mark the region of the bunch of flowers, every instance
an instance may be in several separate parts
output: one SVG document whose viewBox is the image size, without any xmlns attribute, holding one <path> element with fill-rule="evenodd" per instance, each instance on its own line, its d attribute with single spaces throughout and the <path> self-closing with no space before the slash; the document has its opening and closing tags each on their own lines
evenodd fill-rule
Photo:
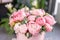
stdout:
<svg viewBox="0 0 60 40">
<path fill-rule="evenodd" d="M 43 31 L 49 32 L 52 31 L 53 27 L 52 27 L 56 22 L 53 16 L 47 13 L 42 9 L 36 9 L 32 8 L 34 9 L 29 10 L 29 8 L 25 7 L 21 9 L 20 10 L 13 12 L 9 19 L 9 23 L 12 28 L 13 26 L 13 28 L 16 34 L 17 33 L 21 33 L 25 35 L 27 36 L 25 37 L 29 37 L 37 35 Z"/>
</svg>

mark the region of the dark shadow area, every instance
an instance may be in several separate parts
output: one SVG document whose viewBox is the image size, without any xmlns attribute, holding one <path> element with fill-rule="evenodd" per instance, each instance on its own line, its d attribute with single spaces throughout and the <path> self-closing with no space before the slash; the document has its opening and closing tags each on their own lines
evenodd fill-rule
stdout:
<svg viewBox="0 0 60 40">
<path fill-rule="evenodd" d="M 0 21 L 2 17 L 3 18 L 7 17 L 7 9 L 5 8 L 5 4 L 0 4 Z"/>
</svg>

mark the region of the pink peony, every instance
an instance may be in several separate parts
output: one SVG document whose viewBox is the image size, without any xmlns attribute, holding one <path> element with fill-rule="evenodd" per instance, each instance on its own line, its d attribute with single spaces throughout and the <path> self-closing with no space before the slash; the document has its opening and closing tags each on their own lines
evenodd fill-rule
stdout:
<svg viewBox="0 0 60 40">
<path fill-rule="evenodd" d="M 24 11 L 22 10 L 17 10 L 19 11 L 15 12 L 11 15 L 11 19 L 12 19 L 16 22 L 17 21 L 21 21 L 25 18 L 23 17 L 26 17 L 26 15 Z"/>
<path fill-rule="evenodd" d="M 36 23 L 34 21 L 30 21 L 27 23 L 31 24 Z"/>
<path fill-rule="evenodd" d="M 17 21 L 21 21 L 25 18 L 24 17 L 19 15 L 15 17 L 14 19 L 15 23 Z"/>
<path fill-rule="evenodd" d="M 25 16 L 29 16 L 30 15 L 29 10 L 30 9 L 23 8 L 19 11 L 22 11 L 23 14 L 25 14 Z"/>
<path fill-rule="evenodd" d="M 29 17 L 28 15 L 28 20 L 33 21 L 35 20 L 36 16 L 32 15 L 30 15 Z"/>
<path fill-rule="evenodd" d="M 37 23 L 42 26 L 46 23 L 44 17 L 39 17 L 36 19 L 36 23 Z"/>
<path fill-rule="evenodd" d="M 9 22 L 9 24 L 11 27 L 15 24 L 13 24 L 14 22 L 12 18 Z"/>
<path fill-rule="evenodd" d="M 22 24 L 24 25 L 20 25 L 19 29 L 21 33 L 26 33 L 27 32 L 27 28 L 26 24 Z"/>
<path fill-rule="evenodd" d="M 20 25 L 20 23 L 16 23 L 14 27 L 15 33 L 19 33 L 18 32 L 22 33 L 26 33 L 27 29 L 26 24 Z"/>
<path fill-rule="evenodd" d="M 20 10 L 18 10 L 19 15 L 25 17 L 26 17 L 26 14 L 24 10 L 22 9 Z"/>
<path fill-rule="evenodd" d="M 13 12 L 11 16 L 14 17 L 20 14 L 16 13 L 18 12 Z"/>
<path fill-rule="evenodd" d="M 20 23 L 16 23 L 14 27 L 14 29 L 15 33 L 19 33 L 20 32 L 19 27 L 20 27 Z"/>
<path fill-rule="evenodd" d="M 32 35 L 35 35 L 39 33 L 41 28 L 41 26 L 37 24 L 36 23 L 31 21 L 32 22 L 29 22 L 27 26 L 29 31 Z"/>
<path fill-rule="evenodd" d="M 53 16 L 49 15 L 48 15 L 44 16 L 44 17 L 46 21 L 46 23 L 51 24 L 49 25 L 54 25 L 56 22 Z"/>
<path fill-rule="evenodd" d="M 24 8 L 21 8 L 23 9 L 16 11 L 18 12 L 13 12 L 12 15 L 11 15 L 9 20 L 10 20 L 9 24 L 11 25 L 11 23 L 24 20 L 24 18 L 28 15 L 30 14 L 27 12 L 26 13 Z"/>
<path fill-rule="evenodd" d="M 14 25 L 14 20 L 13 17 L 12 19 L 10 15 L 9 19 L 9 23 L 11 27 Z"/>
<path fill-rule="evenodd" d="M 39 10 L 40 16 L 44 16 L 45 15 L 45 11 L 42 9 Z"/>
<path fill-rule="evenodd" d="M 45 11 L 41 9 L 34 9 L 29 12 L 32 14 L 38 16 L 44 16 L 45 15 Z"/>
<path fill-rule="evenodd" d="M 53 27 L 51 26 L 47 23 L 46 23 L 44 27 L 45 27 L 47 32 L 48 32 L 52 31 Z"/>
<path fill-rule="evenodd" d="M 26 16 L 29 16 L 31 14 L 28 12 L 26 12 Z"/>
</svg>

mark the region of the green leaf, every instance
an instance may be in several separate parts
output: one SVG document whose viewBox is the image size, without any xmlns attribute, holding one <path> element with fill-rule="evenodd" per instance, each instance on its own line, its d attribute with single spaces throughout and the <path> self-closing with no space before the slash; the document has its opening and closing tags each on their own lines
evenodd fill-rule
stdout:
<svg viewBox="0 0 60 40">
<path fill-rule="evenodd" d="M 35 0 L 30 0 L 30 4 L 31 3 Z"/>
<path fill-rule="evenodd" d="M 26 24 L 28 21 L 26 17 L 21 23 L 22 24 Z"/>
<path fill-rule="evenodd" d="M 45 1 L 47 0 L 41 0 L 40 3 L 40 8 L 44 9 L 45 7 Z"/>
<path fill-rule="evenodd" d="M 31 36 L 33 35 L 28 32 L 24 35 L 28 38 L 33 37 Z"/>
<path fill-rule="evenodd" d="M 8 13 L 6 14 L 9 16 L 12 14 Z"/>
<path fill-rule="evenodd" d="M 43 25 L 42 27 L 42 31 L 45 31 L 45 27 Z"/>
<path fill-rule="evenodd" d="M 20 10 L 22 8 L 26 5 L 23 4 L 22 3 L 19 7 Z"/>
<path fill-rule="evenodd" d="M 3 18 L 1 22 L 1 25 L 0 26 L 4 28 L 5 28 L 6 32 L 9 34 L 13 34 L 14 32 L 14 30 L 12 29 L 10 29 L 9 23 L 9 19 L 7 18 Z"/>
</svg>

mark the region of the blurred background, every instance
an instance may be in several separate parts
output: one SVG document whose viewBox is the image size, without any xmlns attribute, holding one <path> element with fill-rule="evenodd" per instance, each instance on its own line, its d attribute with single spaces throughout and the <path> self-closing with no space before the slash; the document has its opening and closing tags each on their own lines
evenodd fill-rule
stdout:
<svg viewBox="0 0 60 40">
<path fill-rule="evenodd" d="M 12 31 L 11 32 L 8 26 L 10 26 L 7 24 L 8 23 L 8 15 L 7 12 L 9 12 L 8 9 L 5 7 L 6 4 L 12 3 L 14 8 L 15 7 L 17 10 L 20 8 L 24 7 L 25 5 L 28 6 L 30 8 L 32 7 L 32 5 L 30 5 L 32 1 L 29 0 L 0 0 L 0 25 L 2 25 L 2 26 L 0 26 L 0 40 L 12 40 L 12 38 L 15 38 L 15 34 L 11 35 L 8 34 L 7 32 L 9 32 L 12 33 Z M 58 22 L 54 25 L 54 29 L 53 32 L 46 33 L 46 35 L 45 35 L 45 40 L 60 40 L 60 0 L 40 0 L 40 2 L 38 2 L 39 3 L 38 8 L 41 8 L 44 9 L 47 12 L 55 17 L 56 21 Z M 2 24 L 4 24 L 2 25 Z M 9 30 L 7 31 L 7 30 Z M 36 7 L 37 8 L 37 7 Z M 4 26 L 3 26 L 4 25 Z"/>
</svg>

